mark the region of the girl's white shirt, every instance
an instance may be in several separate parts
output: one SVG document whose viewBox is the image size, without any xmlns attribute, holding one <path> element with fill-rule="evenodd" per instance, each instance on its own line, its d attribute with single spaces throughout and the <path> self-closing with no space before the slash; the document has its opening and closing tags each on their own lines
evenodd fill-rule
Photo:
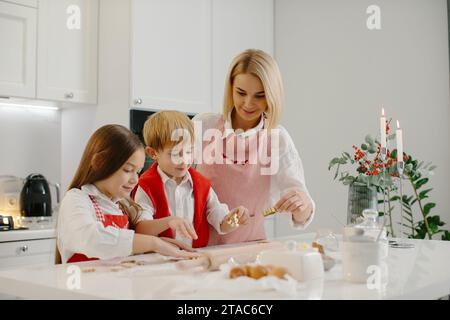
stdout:
<svg viewBox="0 0 450 320">
<path fill-rule="evenodd" d="M 279 147 L 278 158 L 279 166 L 276 174 L 271 175 L 270 182 L 270 198 L 268 206 L 273 206 L 280 198 L 284 194 L 292 190 L 304 191 L 310 199 L 313 207 L 312 213 L 308 219 L 303 223 L 299 224 L 290 219 L 291 226 L 297 229 L 305 229 L 312 221 L 316 210 L 316 206 L 306 186 L 304 171 L 302 161 L 290 135 L 283 126 L 279 125 L 277 127 L 279 134 Z M 221 116 L 223 115 L 215 113 L 203 113 L 195 116 L 192 121 L 200 121 L 202 125 L 202 134 L 209 129 L 215 128 Z M 237 137 L 244 137 L 255 134 L 264 129 L 264 120 L 262 115 L 260 122 L 253 128 L 243 132 L 236 132 Z M 234 132 L 232 125 L 230 112 L 224 124 L 224 132 L 223 138 Z M 203 138 L 196 135 L 196 145 L 200 145 L 201 141 L 197 140 Z"/>
<path fill-rule="evenodd" d="M 80 189 L 75 188 L 68 191 L 62 200 L 58 216 L 57 227 L 57 245 L 61 254 L 62 262 L 66 263 L 74 253 L 81 253 L 91 258 L 108 259 L 116 257 L 124 257 L 132 254 L 134 230 L 126 229 L 120 229 L 112 226 L 104 227 L 102 222 L 97 220 L 94 206 L 89 196 L 93 196 L 104 214 L 117 215 L 124 215 L 118 204 L 119 199 L 111 199 L 102 193 L 92 184 L 83 185 Z M 141 215 L 137 221 L 145 220 L 145 217 Z"/>
<path fill-rule="evenodd" d="M 181 182 L 177 185 L 176 181 L 167 176 L 158 165 L 157 171 L 162 180 L 166 197 L 171 215 L 174 216 L 186 219 L 193 224 L 194 214 L 194 195 L 193 182 L 189 172 L 184 176 Z M 221 231 L 220 225 L 225 217 L 229 213 L 229 209 L 226 204 L 220 203 L 216 194 L 211 187 L 207 198 L 206 211 L 208 223 L 216 229 L 219 234 L 223 234 Z M 153 219 L 155 209 L 151 200 L 145 191 L 139 186 L 136 191 L 134 199 L 144 210 L 142 214 L 145 219 Z M 175 237 L 177 240 L 190 242 L 192 241 L 181 237 L 180 235 L 176 234 Z"/>
</svg>

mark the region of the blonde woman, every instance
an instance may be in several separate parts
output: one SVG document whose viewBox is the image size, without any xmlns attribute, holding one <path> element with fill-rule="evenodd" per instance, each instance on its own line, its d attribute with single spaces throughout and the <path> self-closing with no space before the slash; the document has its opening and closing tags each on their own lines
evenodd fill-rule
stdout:
<svg viewBox="0 0 450 320">
<path fill-rule="evenodd" d="M 306 187 L 302 162 L 291 138 L 285 128 L 278 124 L 281 114 L 283 102 L 283 87 L 280 72 L 276 61 L 269 55 L 261 50 L 249 49 L 236 56 L 231 63 L 226 80 L 223 110 L 223 114 L 199 114 L 193 120 L 202 126 L 202 137 L 197 137 L 196 145 L 202 144 L 201 153 L 196 151 L 197 170 L 211 181 L 211 185 L 217 194 L 220 201 L 233 208 L 241 204 L 247 208 L 251 217 L 249 223 L 230 234 L 220 235 L 211 228 L 209 245 L 223 244 L 265 239 L 264 215 L 269 207 L 278 213 L 289 213 L 293 228 L 304 229 L 313 219 L 315 205 Z"/>
</svg>

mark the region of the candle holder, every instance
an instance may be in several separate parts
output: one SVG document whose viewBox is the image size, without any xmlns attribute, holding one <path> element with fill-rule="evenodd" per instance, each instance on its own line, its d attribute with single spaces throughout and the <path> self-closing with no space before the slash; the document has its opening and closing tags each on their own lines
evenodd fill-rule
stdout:
<svg viewBox="0 0 450 320">
<path fill-rule="evenodd" d="M 380 154 L 383 165 L 383 168 L 381 174 L 382 180 L 383 200 L 383 223 L 380 229 L 384 229 L 386 225 L 387 216 L 386 205 L 386 182 L 385 184 L 386 178 L 386 168 L 384 165 L 387 155 L 387 148 L 383 147 Z M 379 239 L 380 234 L 381 236 L 381 231 L 378 237 L 377 238 L 377 242 Z"/>
<path fill-rule="evenodd" d="M 399 161 L 397 165 L 399 180 L 400 203 L 401 205 L 400 230 L 401 234 L 399 240 L 390 241 L 390 246 L 394 248 L 401 248 L 403 249 L 414 248 L 414 244 L 406 242 L 404 238 L 404 234 L 403 229 L 404 226 L 403 221 L 403 181 L 402 183 L 404 165 L 403 161 Z"/>
</svg>

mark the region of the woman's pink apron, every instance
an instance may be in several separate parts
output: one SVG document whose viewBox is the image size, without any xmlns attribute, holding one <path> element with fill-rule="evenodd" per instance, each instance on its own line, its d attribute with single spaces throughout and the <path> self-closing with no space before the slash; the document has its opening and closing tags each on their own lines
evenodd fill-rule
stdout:
<svg viewBox="0 0 450 320">
<path fill-rule="evenodd" d="M 267 164 L 262 164 L 258 155 L 248 153 L 251 145 L 261 143 L 266 144 L 264 150 L 266 157 L 270 156 L 270 138 L 264 138 L 263 130 L 247 137 L 240 137 L 233 133 L 222 139 L 223 149 L 223 154 L 224 162 L 227 160 L 232 163 L 216 164 L 218 163 L 208 164 L 203 162 L 197 165 L 197 170 L 211 181 L 211 186 L 216 193 L 220 202 L 227 204 L 230 210 L 242 205 L 248 209 L 251 217 L 248 224 L 239 226 L 239 228 L 225 235 L 219 235 L 215 229 L 210 226 L 210 237 L 208 245 L 226 244 L 265 239 L 264 220 L 263 211 L 267 208 L 268 200 L 270 196 L 270 175 L 261 175 L 261 168 L 270 166 L 270 162 Z M 224 133 L 224 120 L 221 116 L 215 127 Z M 226 148 L 227 143 L 233 138 L 235 144 L 235 148 Z M 213 141 L 203 142 L 203 151 L 207 145 L 217 142 Z M 245 158 L 237 156 L 239 152 L 245 154 Z M 245 143 L 236 143 L 240 139 L 245 139 Z M 245 147 L 245 151 L 241 149 Z"/>
</svg>

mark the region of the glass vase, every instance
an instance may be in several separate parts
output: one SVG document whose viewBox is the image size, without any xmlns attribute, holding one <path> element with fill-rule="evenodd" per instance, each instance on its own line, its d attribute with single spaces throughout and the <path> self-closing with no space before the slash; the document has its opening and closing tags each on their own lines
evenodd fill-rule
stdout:
<svg viewBox="0 0 450 320">
<path fill-rule="evenodd" d="M 347 224 L 352 224 L 358 222 L 358 218 L 361 218 L 363 210 L 368 209 L 372 209 L 377 210 L 377 193 L 375 187 L 369 187 L 364 184 L 360 184 L 354 183 L 349 185 L 348 201 L 347 216 Z"/>
</svg>

